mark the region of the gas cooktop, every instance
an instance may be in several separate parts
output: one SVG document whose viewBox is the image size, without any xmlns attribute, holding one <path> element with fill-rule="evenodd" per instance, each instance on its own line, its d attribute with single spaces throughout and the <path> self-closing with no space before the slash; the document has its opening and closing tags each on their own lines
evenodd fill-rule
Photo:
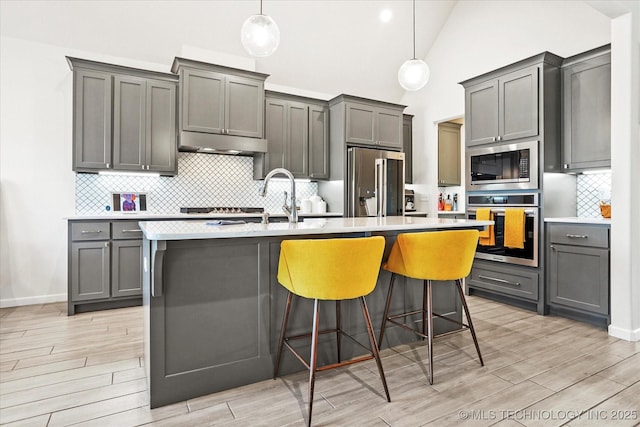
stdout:
<svg viewBox="0 0 640 427">
<path fill-rule="evenodd" d="M 180 207 L 180 213 L 196 214 L 213 213 L 222 214 L 245 213 L 263 213 L 265 208 L 257 207 Z"/>
</svg>

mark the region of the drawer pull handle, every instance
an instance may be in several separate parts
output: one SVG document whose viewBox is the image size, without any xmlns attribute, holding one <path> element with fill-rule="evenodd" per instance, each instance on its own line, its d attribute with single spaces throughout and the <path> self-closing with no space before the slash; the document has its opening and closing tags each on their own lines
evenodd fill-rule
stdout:
<svg viewBox="0 0 640 427">
<path fill-rule="evenodd" d="M 486 276 L 482 275 L 477 276 L 481 279 L 493 281 L 500 283 L 510 284 L 511 285 L 518 286 L 518 287 L 522 285 L 518 282 L 512 282 L 507 280 L 496 278 Z"/>
<path fill-rule="evenodd" d="M 588 235 L 582 235 L 570 234 L 566 234 L 566 237 L 569 238 L 576 238 L 587 239 L 588 237 Z"/>
<path fill-rule="evenodd" d="M 139 229 L 123 229 L 122 232 L 125 233 L 138 233 L 142 231 Z"/>
<path fill-rule="evenodd" d="M 102 233 L 102 230 L 81 230 L 81 234 L 93 234 Z"/>
</svg>

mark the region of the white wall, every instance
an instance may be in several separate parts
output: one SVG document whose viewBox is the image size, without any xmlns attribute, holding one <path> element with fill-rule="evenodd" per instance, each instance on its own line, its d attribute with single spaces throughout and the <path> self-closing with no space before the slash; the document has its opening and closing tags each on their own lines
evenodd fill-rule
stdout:
<svg viewBox="0 0 640 427">
<path fill-rule="evenodd" d="M 410 107 L 406 111 L 414 114 L 414 179 L 416 190 L 429 192 L 430 216 L 436 215 L 437 149 L 437 131 L 436 122 L 464 114 L 464 91 L 458 82 L 544 51 L 548 51 L 566 57 L 612 42 L 612 150 L 613 202 L 611 269 L 611 300 L 612 322 L 609 331 L 612 335 L 629 340 L 640 340 L 640 265 L 636 261 L 640 252 L 640 200 L 637 196 L 637 189 L 640 185 L 640 172 L 636 165 L 640 162 L 640 111 L 638 96 L 640 90 L 639 25 L 640 15 L 636 1 L 634 16 L 628 15 L 611 20 L 617 14 L 606 11 L 614 3 L 628 9 L 633 2 L 591 2 L 596 7 L 601 6 L 603 13 L 582 2 L 567 1 L 543 2 L 464 1 L 458 2 L 436 42 L 425 59 L 431 68 L 431 80 L 422 91 L 405 95 L 403 102 Z"/>
<path fill-rule="evenodd" d="M 165 72 L 170 65 L 145 63 L 2 37 L 0 41 L 0 91 L 1 95 L 0 114 L 0 306 L 41 303 L 67 300 L 67 277 L 66 216 L 75 214 L 75 178 L 71 168 L 72 153 L 72 75 L 64 55 L 80 57 Z"/>
<path fill-rule="evenodd" d="M 583 2 L 573 1 L 460 1 L 456 5 L 425 60 L 431 68 L 431 76 L 427 86 L 418 92 L 407 93 L 402 102 L 408 106 L 406 112 L 414 115 L 414 188 L 417 193 L 426 193 L 429 200 L 429 217 L 437 216 L 437 122 L 464 115 L 464 89 L 458 82 L 543 52 L 549 51 L 563 57 L 570 56 L 610 42 L 610 20 Z"/>
</svg>

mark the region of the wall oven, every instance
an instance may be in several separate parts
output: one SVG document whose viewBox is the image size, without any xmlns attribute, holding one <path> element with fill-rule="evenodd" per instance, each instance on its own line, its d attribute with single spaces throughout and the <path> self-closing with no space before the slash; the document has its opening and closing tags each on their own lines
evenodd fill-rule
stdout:
<svg viewBox="0 0 640 427">
<path fill-rule="evenodd" d="M 478 244 L 475 258 L 534 267 L 538 266 L 539 213 L 538 194 L 506 194 L 504 195 L 469 195 L 466 214 L 467 219 L 476 219 L 476 209 L 483 207 L 490 207 L 495 224 L 493 229 L 496 244 L 489 246 Z M 523 249 L 507 248 L 504 244 L 505 220 L 505 209 L 514 207 L 523 208 L 525 213 L 525 240 Z"/>
<path fill-rule="evenodd" d="M 507 190 L 533 190 L 538 189 L 538 140 L 518 143 L 494 145 L 468 149 L 466 153 L 466 187 L 467 191 L 486 190 L 490 191 Z"/>
</svg>

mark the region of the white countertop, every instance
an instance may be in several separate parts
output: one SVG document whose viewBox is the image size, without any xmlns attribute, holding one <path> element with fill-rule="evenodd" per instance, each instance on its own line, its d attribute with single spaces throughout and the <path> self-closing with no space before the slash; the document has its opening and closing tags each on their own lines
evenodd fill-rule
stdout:
<svg viewBox="0 0 640 427">
<path fill-rule="evenodd" d="M 204 214 L 200 213 L 184 213 L 162 214 L 136 213 L 131 213 L 115 212 L 96 215 L 76 215 L 65 217 L 66 220 L 136 220 L 140 221 L 153 220 L 166 220 L 175 219 L 177 220 L 219 218 L 219 219 L 250 218 L 262 218 L 262 213 L 227 214 L 213 213 Z M 343 213 L 331 212 L 319 214 L 299 214 L 299 217 L 306 218 L 329 217 L 342 217 Z M 269 217 L 284 218 L 286 214 L 282 213 L 272 214 L 270 212 Z"/>
<path fill-rule="evenodd" d="M 206 221 L 147 221 L 139 223 L 142 231 L 149 240 L 179 240 L 225 238 L 258 237 L 325 234 L 373 232 L 378 231 L 403 231 L 467 227 L 472 226 L 486 226 L 494 223 L 487 221 L 444 219 L 417 217 L 405 217 L 395 216 L 391 217 L 328 218 L 307 219 L 296 224 L 285 222 L 264 224 L 258 223 L 248 223 L 237 225 L 208 225 Z"/>
<path fill-rule="evenodd" d="M 585 224 L 611 225 L 611 218 L 604 219 L 606 218 L 595 218 L 573 217 L 558 217 L 556 218 L 545 218 L 544 221 L 547 222 L 568 223 Z"/>
</svg>

